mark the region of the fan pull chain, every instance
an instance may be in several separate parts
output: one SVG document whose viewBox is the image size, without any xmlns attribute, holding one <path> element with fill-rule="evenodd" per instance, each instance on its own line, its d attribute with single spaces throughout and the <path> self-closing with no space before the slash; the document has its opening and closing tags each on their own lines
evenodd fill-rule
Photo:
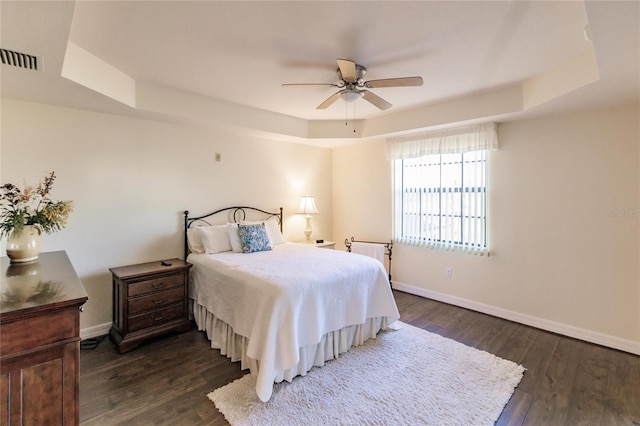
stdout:
<svg viewBox="0 0 640 426">
<path fill-rule="evenodd" d="M 353 132 L 356 133 L 356 103 L 358 102 L 353 102 L 353 116 L 352 120 L 353 126 Z M 345 126 L 348 126 L 348 103 L 345 99 Z"/>
<path fill-rule="evenodd" d="M 348 126 L 348 104 L 345 99 L 345 126 Z"/>
<path fill-rule="evenodd" d="M 353 133 L 356 133 L 356 118 L 355 120 L 356 114 L 356 103 L 358 102 L 354 102 L 353 105 Z"/>
</svg>

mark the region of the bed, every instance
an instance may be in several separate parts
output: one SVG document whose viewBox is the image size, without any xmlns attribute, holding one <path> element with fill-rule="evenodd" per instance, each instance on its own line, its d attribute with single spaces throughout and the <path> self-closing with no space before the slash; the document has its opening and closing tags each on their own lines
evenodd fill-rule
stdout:
<svg viewBox="0 0 640 426">
<path fill-rule="evenodd" d="M 268 401 L 272 395 L 273 384 L 305 374 L 315 366 L 319 366 L 371 338 L 397 320 L 399 316 L 384 266 L 373 258 L 336 250 L 322 249 L 307 244 L 286 242 L 282 236 L 282 209 L 275 213 L 251 207 L 230 207 L 197 217 L 190 217 L 187 210 L 184 215 L 185 259 L 193 265 L 190 272 L 189 294 L 193 317 L 199 329 L 205 332 L 212 346 L 234 362 L 239 361 L 242 369 L 248 369 L 257 376 L 256 392 L 261 401 Z"/>
</svg>

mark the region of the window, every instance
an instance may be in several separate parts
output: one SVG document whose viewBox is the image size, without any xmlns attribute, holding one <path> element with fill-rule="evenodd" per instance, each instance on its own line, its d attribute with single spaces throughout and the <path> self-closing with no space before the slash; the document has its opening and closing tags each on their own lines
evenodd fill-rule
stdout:
<svg viewBox="0 0 640 426">
<path fill-rule="evenodd" d="M 400 243 L 459 250 L 479 254 L 488 254 L 487 205 L 487 151 L 498 149 L 497 123 L 482 123 L 405 135 L 389 138 L 386 144 L 386 159 L 393 161 L 394 177 L 394 227 L 394 239 Z"/>
<path fill-rule="evenodd" d="M 395 239 L 402 243 L 454 249 L 484 254 L 487 250 L 487 205 L 486 201 L 487 189 L 486 168 L 487 160 L 486 149 L 460 153 L 433 154 L 394 160 L 395 180 Z"/>
</svg>

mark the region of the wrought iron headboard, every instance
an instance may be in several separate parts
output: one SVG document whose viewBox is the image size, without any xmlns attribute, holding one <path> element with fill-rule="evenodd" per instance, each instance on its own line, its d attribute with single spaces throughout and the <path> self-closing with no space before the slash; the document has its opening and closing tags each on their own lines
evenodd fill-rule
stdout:
<svg viewBox="0 0 640 426">
<path fill-rule="evenodd" d="M 189 210 L 184 210 L 184 259 L 186 259 L 189 253 L 187 238 L 187 232 L 194 222 L 202 222 L 208 225 L 212 225 L 206 219 L 220 213 L 227 212 L 227 221 L 239 222 L 245 220 L 247 215 L 247 210 L 264 214 L 262 220 L 266 220 L 270 218 L 275 217 L 280 227 L 280 231 L 283 232 L 283 209 L 281 206 L 278 212 L 270 212 L 257 208 L 245 206 L 234 206 L 217 210 L 213 212 L 197 217 L 189 217 Z"/>
</svg>

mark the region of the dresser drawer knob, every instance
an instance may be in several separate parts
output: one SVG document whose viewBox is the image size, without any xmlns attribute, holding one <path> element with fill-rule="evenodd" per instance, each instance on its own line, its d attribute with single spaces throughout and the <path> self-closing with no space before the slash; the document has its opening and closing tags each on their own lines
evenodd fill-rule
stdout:
<svg viewBox="0 0 640 426">
<path fill-rule="evenodd" d="M 164 298 L 160 298 L 162 299 L 154 300 L 154 304 L 159 305 L 164 303 L 165 301 L 165 299 Z"/>
<path fill-rule="evenodd" d="M 158 289 L 164 287 L 164 282 L 159 282 L 161 283 L 154 283 L 151 285 L 155 288 L 153 289 Z"/>
<path fill-rule="evenodd" d="M 164 314 L 163 313 L 159 313 L 161 314 L 155 315 L 151 318 L 155 321 L 160 321 L 164 318 Z"/>
</svg>

